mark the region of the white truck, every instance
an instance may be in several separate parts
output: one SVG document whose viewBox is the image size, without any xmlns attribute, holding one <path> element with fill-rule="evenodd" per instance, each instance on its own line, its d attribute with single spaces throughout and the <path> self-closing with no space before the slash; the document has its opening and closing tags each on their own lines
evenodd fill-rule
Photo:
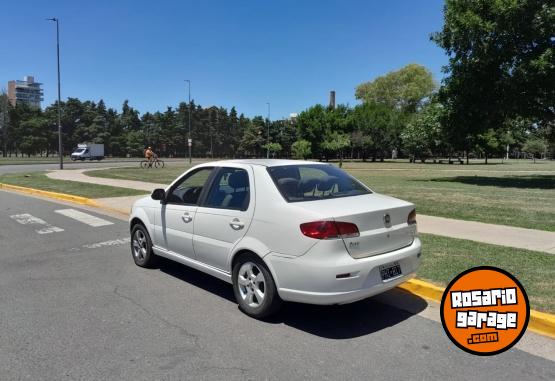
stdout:
<svg viewBox="0 0 555 381">
<path fill-rule="evenodd" d="M 75 161 L 80 160 L 82 161 L 86 159 L 93 160 L 102 160 L 104 157 L 104 144 L 98 144 L 86 143 L 84 144 L 78 144 L 77 148 L 72 152 L 71 156 L 71 160 Z"/>
</svg>

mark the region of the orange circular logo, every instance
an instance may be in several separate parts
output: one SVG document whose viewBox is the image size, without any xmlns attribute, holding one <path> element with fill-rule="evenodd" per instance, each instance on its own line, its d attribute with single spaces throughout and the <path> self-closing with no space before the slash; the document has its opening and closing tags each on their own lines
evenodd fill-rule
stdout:
<svg viewBox="0 0 555 381">
<path fill-rule="evenodd" d="M 458 347 L 467 352 L 478 355 L 493 355 L 506 351 L 519 341 L 526 329 L 529 320 L 530 310 L 528 298 L 524 289 L 518 280 L 512 275 L 506 271 L 495 267 L 484 266 L 473 268 L 463 272 L 451 281 L 443 294 L 440 311 L 442 324 L 448 336 Z"/>
</svg>

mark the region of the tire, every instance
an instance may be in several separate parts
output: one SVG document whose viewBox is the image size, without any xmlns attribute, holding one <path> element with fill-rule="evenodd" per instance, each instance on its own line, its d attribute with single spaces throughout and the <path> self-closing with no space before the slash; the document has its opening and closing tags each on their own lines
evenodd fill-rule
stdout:
<svg viewBox="0 0 555 381">
<path fill-rule="evenodd" d="M 143 267 L 147 268 L 152 267 L 157 263 L 158 257 L 153 253 L 152 248 L 152 242 L 147 230 L 142 224 L 138 223 L 133 226 L 131 233 L 131 253 L 134 261 L 137 266 Z"/>
<path fill-rule="evenodd" d="M 155 162 L 154 166 L 157 168 L 164 168 L 164 162 L 160 160 L 159 160 Z"/>
<path fill-rule="evenodd" d="M 240 309 L 249 316 L 259 319 L 267 317 L 277 312 L 282 305 L 282 301 L 277 292 L 276 285 L 270 272 L 265 264 L 259 257 L 254 254 L 245 254 L 240 257 L 234 266 L 232 272 L 233 288 L 235 297 Z"/>
<path fill-rule="evenodd" d="M 148 161 L 144 160 L 140 162 L 140 167 L 144 169 L 148 168 L 148 163 L 149 165 Z"/>
</svg>

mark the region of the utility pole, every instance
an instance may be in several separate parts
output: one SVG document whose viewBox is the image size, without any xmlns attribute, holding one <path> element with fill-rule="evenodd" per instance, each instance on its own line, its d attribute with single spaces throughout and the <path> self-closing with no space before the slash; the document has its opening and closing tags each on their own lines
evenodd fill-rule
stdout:
<svg viewBox="0 0 555 381">
<path fill-rule="evenodd" d="M 267 126 L 267 158 L 269 158 L 269 152 L 270 134 L 269 136 L 270 130 L 270 104 L 271 103 L 267 102 L 268 107 Z"/>
<path fill-rule="evenodd" d="M 191 81 L 189 80 L 184 80 L 189 83 L 188 84 L 188 144 L 189 160 L 189 164 L 193 163 L 192 162 L 192 148 L 191 127 Z"/>
<path fill-rule="evenodd" d="M 8 120 L 7 116 L 8 112 L 8 101 L 7 94 L 3 91 L 0 95 L 1 99 L 0 110 L 2 114 L 2 118 L 0 120 L 2 123 L 3 148 L 2 153 L 3 151 L 3 157 L 7 157 L 7 136 Z"/>
<path fill-rule="evenodd" d="M 60 165 L 60 169 L 63 169 L 63 151 L 62 138 L 61 115 L 61 97 L 60 74 L 60 60 L 59 29 L 59 18 L 49 18 L 48 21 L 56 22 L 57 49 L 57 70 L 58 102 L 58 141 L 59 145 L 58 149 L 59 151 Z"/>
</svg>

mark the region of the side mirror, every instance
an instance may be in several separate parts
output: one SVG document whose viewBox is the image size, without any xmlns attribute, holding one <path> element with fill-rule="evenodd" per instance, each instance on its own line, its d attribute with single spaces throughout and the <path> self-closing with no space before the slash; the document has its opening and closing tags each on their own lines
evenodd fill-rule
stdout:
<svg viewBox="0 0 555 381">
<path fill-rule="evenodd" d="M 165 195 L 165 190 L 161 188 L 156 188 L 158 189 L 154 189 L 151 195 L 151 198 L 154 200 L 160 200 L 161 202 L 165 202 L 166 194 Z"/>
</svg>

